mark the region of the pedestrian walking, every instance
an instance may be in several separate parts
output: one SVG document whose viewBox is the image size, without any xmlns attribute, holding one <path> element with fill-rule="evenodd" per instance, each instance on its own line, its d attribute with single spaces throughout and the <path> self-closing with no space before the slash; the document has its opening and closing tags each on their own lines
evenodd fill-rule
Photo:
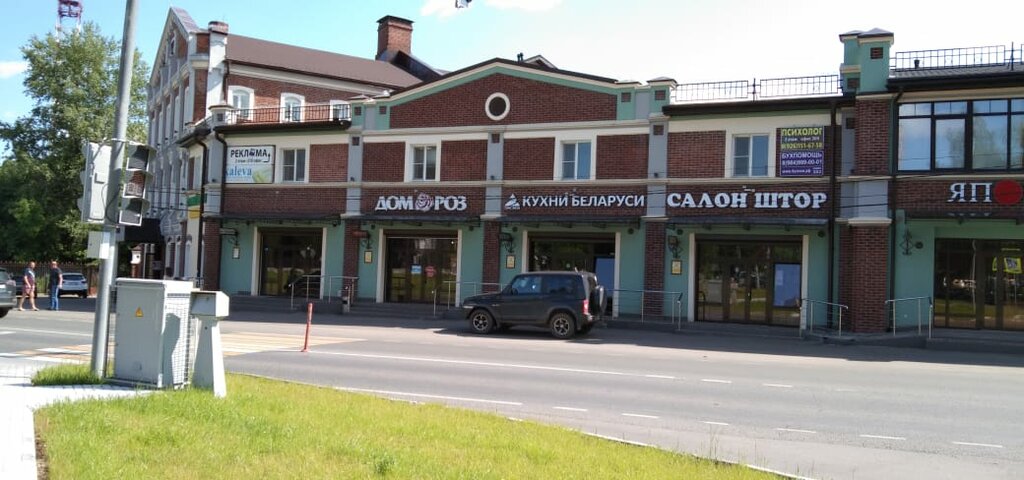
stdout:
<svg viewBox="0 0 1024 480">
<path fill-rule="evenodd" d="M 34 261 L 30 261 L 24 270 L 23 275 L 23 283 L 22 294 L 18 300 L 18 311 L 24 311 L 23 305 L 26 298 L 29 300 L 29 304 L 32 311 L 38 311 L 35 300 L 35 296 L 37 284 L 36 277 L 34 270 L 36 265 Z"/>
<path fill-rule="evenodd" d="M 50 310 L 59 310 L 59 300 L 60 290 L 63 284 L 63 271 L 59 268 L 57 260 L 53 260 L 50 265 L 49 280 Z"/>
</svg>

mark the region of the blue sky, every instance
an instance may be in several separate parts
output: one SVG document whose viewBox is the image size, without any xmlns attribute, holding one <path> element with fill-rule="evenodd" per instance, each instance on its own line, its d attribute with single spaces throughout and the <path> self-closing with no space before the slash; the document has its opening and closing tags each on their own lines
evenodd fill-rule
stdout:
<svg viewBox="0 0 1024 480">
<path fill-rule="evenodd" d="M 413 54 L 435 67 L 453 70 L 496 57 L 513 59 L 520 51 L 528 57 L 540 53 L 560 68 L 620 79 L 645 80 L 666 75 L 680 82 L 748 79 L 836 73 L 843 53 L 837 35 L 850 30 L 878 27 L 895 32 L 895 51 L 1024 43 L 1019 24 L 1024 4 L 1013 0 L 936 1 L 926 2 L 867 0 L 852 2 L 793 0 L 758 1 L 750 0 L 473 0 L 468 9 L 454 10 L 454 0 L 273 0 L 140 0 L 136 44 L 150 65 L 170 6 L 185 8 L 201 28 L 213 19 L 228 22 L 233 33 L 370 58 L 376 49 L 376 20 L 387 14 L 414 20 Z M 21 48 L 32 35 L 44 35 L 55 28 L 57 0 L 4 0 L 4 25 L 0 32 L 0 120 L 9 121 L 28 112 L 32 104 L 24 95 Z M 120 38 L 123 28 L 124 0 L 84 0 L 84 20 L 96 22 L 105 35 Z"/>
</svg>

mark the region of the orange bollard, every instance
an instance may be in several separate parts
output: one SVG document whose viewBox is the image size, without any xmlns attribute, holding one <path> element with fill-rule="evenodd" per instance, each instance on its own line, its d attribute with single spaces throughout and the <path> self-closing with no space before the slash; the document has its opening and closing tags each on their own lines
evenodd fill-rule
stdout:
<svg viewBox="0 0 1024 480">
<path fill-rule="evenodd" d="M 313 302 L 309 302 L 307 308 L 307 322 L 306 326 L 305 335 L 304 345 L 301 352 L 308 352 L 309 339 L 309 335 L 311 326 L 312 315 L 313 309 Z"/>
</svg>

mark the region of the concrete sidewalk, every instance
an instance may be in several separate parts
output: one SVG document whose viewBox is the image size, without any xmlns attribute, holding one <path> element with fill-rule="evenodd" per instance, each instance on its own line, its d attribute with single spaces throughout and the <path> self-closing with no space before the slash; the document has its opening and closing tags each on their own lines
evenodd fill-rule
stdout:
<svg viewBox="0 0 1024 480">
<path fill-rule="evenodd" d="M 33 410 L 61 401 L 73 401 L 85 399 L 101 399 L 136 395 L 145 392 L 129 387 L 104 385 L 41 387 L 31 386 L 30 379 L 35 372 L 54 363 L 12 358 L 0 358 L 0 425 L 5 426 L 0 433 L 0 478 L 7 480 L 28 480 L 38 478 L 37 472 Z"/>
</svg>

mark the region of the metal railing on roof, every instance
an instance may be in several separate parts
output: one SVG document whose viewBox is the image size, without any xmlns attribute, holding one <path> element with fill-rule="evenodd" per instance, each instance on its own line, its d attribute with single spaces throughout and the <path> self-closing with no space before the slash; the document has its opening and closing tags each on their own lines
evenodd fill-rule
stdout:
<svg viewBox="0 0 1024 480">
<path fill-rule="evenodd" d="M 999 45 L 899 52 L 892 55 L 890 59 L 890 69 L 895 72 L 925 69 L 942 69 L 1004 66 L 1011 70 L 1024 65 L 1024 46 L 1012 43 L 1009 47 Z"/>
<path fill-rule="evenodd" d="M 689 83 L 679 84 L 672 92 L 671 104 L 685 104 L 711 102 L 790 98 L 813 96 L 823 96 L 842 95 L 840 77 L 836 74 L 822 75 L 729 81 Z"/>
</svg>

